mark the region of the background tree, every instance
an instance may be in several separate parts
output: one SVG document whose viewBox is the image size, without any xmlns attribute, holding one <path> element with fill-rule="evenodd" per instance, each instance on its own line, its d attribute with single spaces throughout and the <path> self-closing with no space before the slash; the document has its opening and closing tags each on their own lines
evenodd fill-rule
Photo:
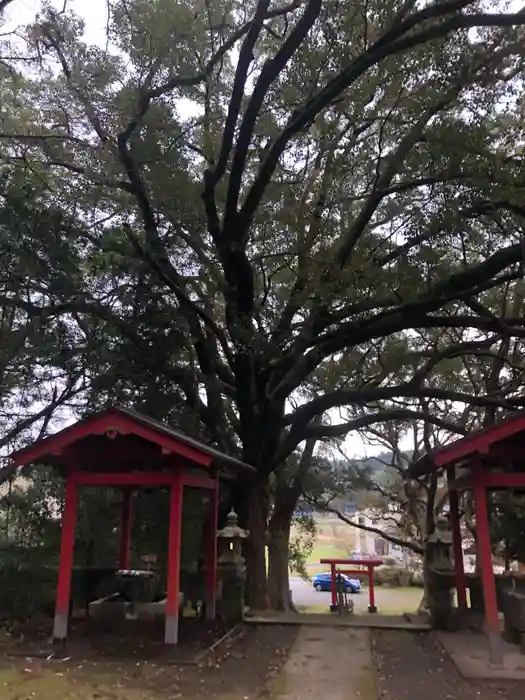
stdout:
<svg viewBox="0 0 525 700">
<path fill-rule="evenodd" d="M 71 402 L 84 388 L 84 366 L 70 324 L 59 318 L 47 319 L 40 312 L 38 302 L 53 294 L 53 289 L 72 286 L 69 277 L 74 271 L 68 264 L 67 249 L 75 235 L 75 226 L 59 209 L 48 208 L 40 202 L 29 180 L 22 173 L 22 180 L 5 173 L 0 182 L 0 249 L 3 257 L 0 280 L 0 458 L 32 436 L 45 435 L 50 424 L 64 406 Z M 5 480 L 12 473 L 7 464 L 3 464 L 0 480 Z"/>
</svg>

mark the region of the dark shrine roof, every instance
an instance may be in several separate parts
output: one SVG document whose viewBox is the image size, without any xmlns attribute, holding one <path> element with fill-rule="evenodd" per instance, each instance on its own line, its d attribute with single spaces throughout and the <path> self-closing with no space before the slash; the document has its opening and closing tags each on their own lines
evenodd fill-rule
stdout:
<svg viewBox="0 0 525 700">
<path fill-rule="evenodd" d="M 45 463 L 51 461 L 60 449 L 91 435 L 111 430 L 113 422 L 119 429 L 119 419 L 124 421 L 128 432 L 138 434 L 146 440 L 163 447 L 172 448 L 174 453 L 183 454 L 189 462 L 200 464 L 206 463 L 215 467 L 226 467 L 239 471 L 255 473 L 255 468 L 212 447 L 190 437 L 176 428 L 124 406 L 113 406 L 102 411 L 92 414 L 60 431 L 11 454 L 11 458 L 17 466 L 38 462 Z"/>
<path fill-rule="evenodd" d="M 496 448 L 509 446 L 514 447 L 519 446 L 525 459 L 525 412 L 520 412 L 515 414 L 493 426 L 474 432 L 459 439 L 442 448 L 426 454 L 409 467 L 408 474 L 412 478 L 426 475 L 434 471 L 464 463 L 468 466 L 467 461 L 477 455 L 484 457 L 490 456 L 491 452 Z"/>
</svg>

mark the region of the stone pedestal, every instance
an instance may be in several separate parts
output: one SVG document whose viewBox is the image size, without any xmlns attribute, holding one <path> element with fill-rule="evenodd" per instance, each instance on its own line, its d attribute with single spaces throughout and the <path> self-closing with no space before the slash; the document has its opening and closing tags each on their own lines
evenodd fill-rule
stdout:
<svg viewBox="0 0 525 700">
<path fill-rule="evenodd" d="M 231 562 L 223 562 L 219 564 L 219 584 L 217 614 L 223 621 L 230 624 L 234 624 L 242 620 L 244 615 L 244 568 Z"/>
<path fill-rule="evenodd" d="M 451 576 L 454 570 L 454 565 L 452 559 L 452 533 L 449 528 L 448 520 L 441 518 L 437 521 L 435 531 L 428 537 L 425 555 L 426 560 L 428 595 L 428 605 L 432 626 L 437 629 L 448 630 L 457 628 L 458 620 L 453 610 L 453 593 L 452 586 L 453 582 Z"/>
<path fill-rule="evenodd" d="M 119 593 L 123 599 L 129 602 L 144 603 L 153 601 L 156 589 L 158 579 L 154 572 L 149 571 L 129 570 L 121 570 L 116 573 L 117 585 Z"/>
<path fill-rule="evenodd" d="M 428 606 L 430 617 L 430 621 L 434 629 L 445 630 L 454 630 L 457 626 L 457 617 L 454 612 L 453 607 L 453 593 L 449 576 L 441 576 L 436 572 L 429 572 L 427 586 Z"/>
<path fill-rule="evenodd" d="M 236 513 L 232 510 L 228 516 L 227 526 L 218 532 L 219 550 L 220 554 L 218 558 L 218 575 L 219 583 L 217 613 L 226 622 L 234 624 L 242 620 L 244 616 L 244 597 L 245 563 L 241 547 L 242 541 L 249 536 L 249 532 L 238 526 Z"/>
<path fill-rule="evenodd" d="M 515 591 L 505 591 L 503 599 L 504 629 L 504 639 L 510 643 L 519 645 L 521 653 L 525 653 L 525 594 Z"/>
</svg>

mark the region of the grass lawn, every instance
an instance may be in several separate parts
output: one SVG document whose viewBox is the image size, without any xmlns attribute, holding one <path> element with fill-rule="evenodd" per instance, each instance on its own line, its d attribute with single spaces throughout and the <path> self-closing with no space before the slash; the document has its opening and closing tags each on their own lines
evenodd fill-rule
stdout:
<svg viewBox="0 0 525 700">
<path fill-rule="evenodd" d="M 412 613 L 416 611 L 422 599 L 424 589 L 412 587 L 401 587 L 397 588 L 383 587 L 377 587 L 375 590 L 375 596 L 379 614 L 384 615 L 401 615 L 404 613 Z M 368 604 L 368 589 L 364 588 L 359 596 L 351 596 L 351 600 L 354 602 L 356 614 L 366 613 Z M 326 614 L 328 605 L 324 602 L 320 604 L 305 606 L 302 605 L 298 606 L 299 611 L 305 613 L 317 613 Z"/>
<path fill-rule="evenodd" d="M 355 535 L 355 529 L 337 519 L 321 518 L 317 523 L 317 537 L 312 552 L 307 561 L 307 569 L 309 574 L 313 575 L 322 571 L 326 571 L 328 567 L 319 563 L 321 559 L 334 558 L 347 558 L 351 552 L 355 549 L 356 540 Z"/>
<path fill-rule="evenodd" d="M 329 558 L 341 558 L 348 557 L 349 553 L 347 549 L 335 542 L 328 542 L 318 539 L 315 544 L 308 560 L 308 564 L 319 564 L 320 559 Z"/>
</svg>

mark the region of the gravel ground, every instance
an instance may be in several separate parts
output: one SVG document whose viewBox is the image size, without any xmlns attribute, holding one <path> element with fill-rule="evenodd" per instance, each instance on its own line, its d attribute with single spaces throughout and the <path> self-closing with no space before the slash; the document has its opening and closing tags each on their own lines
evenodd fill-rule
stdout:
<svg viewBox="0 0 525 700">
<path fill-rule="evenodd" d="M 472 681 L 464 679 L 432 633 L 414 633 L 398 631 L 382 630 L 372 632 L 373 650 L 377 668 L 381 700 L 430 700 L 523 700 L 525 696 L 525 682 Z"/>
</svg>

